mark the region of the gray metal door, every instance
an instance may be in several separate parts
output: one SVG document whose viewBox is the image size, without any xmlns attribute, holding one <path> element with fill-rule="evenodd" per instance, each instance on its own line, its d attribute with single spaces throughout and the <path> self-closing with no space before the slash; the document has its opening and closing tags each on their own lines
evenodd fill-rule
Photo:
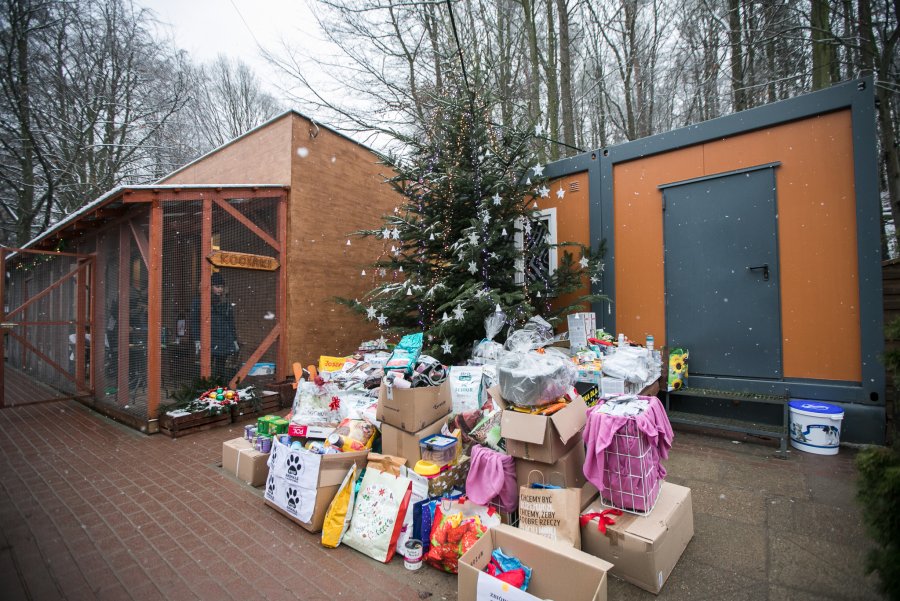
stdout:
<svg viewBox="0 0 900 601">
<path fill-rule="evenodd" d="M 782 370 L 776 199 L 774 164 L 746 170 L 662 186 L 664 197 L 664 216 L 667 344 L 671 348 L 681 347 L 690 350 L 690 375 L 781 378 Z"/>
</svg>

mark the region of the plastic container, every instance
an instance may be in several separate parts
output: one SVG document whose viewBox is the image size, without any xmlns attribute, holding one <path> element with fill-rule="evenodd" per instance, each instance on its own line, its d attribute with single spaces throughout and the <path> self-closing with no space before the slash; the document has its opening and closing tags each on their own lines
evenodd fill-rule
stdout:
<svg viewBox="0 0 900 601">
<path fill-rule="evenodd" d="M 821 455 L 834 455 L 838 453 L 839 449 L 841 425 L 845 412 L 838 406 L 818 401 L 797 399 L 789 401 L 790 417 L 790 429 L 791 445 L 798 450 Z"/>
<path fill-rule="evenodd" d="M 437 434 L 421 439 L 419 443 L 420 449 L 420 455 L 422 460 L 431 462 L 439 466 L 447 465 L 453 462 L 456 457 L 456 447 L 459 441 L 457 438 Z"/>
</svg>

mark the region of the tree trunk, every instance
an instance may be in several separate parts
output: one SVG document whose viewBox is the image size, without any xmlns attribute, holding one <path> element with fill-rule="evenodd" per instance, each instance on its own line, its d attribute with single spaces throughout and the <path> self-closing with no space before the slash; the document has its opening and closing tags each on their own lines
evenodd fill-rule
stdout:
<svg viewBox="0 0 900 601">
<path fill-rule="evenodd" d="M 741 6 L 740 0 L 728 0 L 729 12 L 729 31 L 731 58 L 731 72 L 734 112 L 741 111 L 747 108 L 743 64 L 742 31 Z"/>
<path fill-rule="evenodd" d="M 574 118 L 574 108 L 572 88 L 572 60 L 570 48 L 569 18 L 567 0 L 557 0 L 557 9 L 559 21 L 559 48 L 560 70 L 560 90 L 561 112 L 564 142 L 570 146 L 577 146 Z M 571 156 L 576 152 L 574 148 L 564 148 L 565 156 Z"/>
<path fill-rule="evenodd" d="M 548 0 L 546 5 L 547 13 L 547 31 L 548 35 L 547 46 L 547 59 L 545 65 L 547 88 L 547 110 L 548 116 L 549 138 L 554 141 L 559 140 L 559 88 L 557 70 L 557 48 L 555 27 L 553 14 L 554 8 L 553 3 Z M 549 158 L 554 161 L 560 158 L 560 146 L 554 142 L 549 147 Z"/>
<path fill-rule="evenodd" d="M 531 0 L 522 0 L 523 9 L 527 33 L 527 40 L 529 56 L 528 109 L 529 115 L 534 123 L 541 123 L 540 88 L 540 79 L 538 45 L 534 6 Z"/>
<path fill-rule="evenodd" d="M 828 88 L 833 83 L 832 72 L 835 66 L 835 54 L 833 42 L 833 36 L 830 24 L 830 5 L 829 0 L 812 0 L 810 16 L 812 52 L 812 90 Z"/>
</svg>

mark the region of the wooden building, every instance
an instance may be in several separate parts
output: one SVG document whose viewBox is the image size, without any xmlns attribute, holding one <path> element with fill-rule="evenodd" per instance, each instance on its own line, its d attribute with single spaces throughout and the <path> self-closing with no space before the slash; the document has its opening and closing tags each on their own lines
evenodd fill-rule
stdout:
<svg viewBox="0 0 900 601">
<path fill-rule="evenodd" d="M 291 110 L 194 161 L 153 185 L 117 188 L 83 208 L 20 249 L 0 252 L 10 274 L 3 291 L 5 321 L 17 322 L 5 346 L 7 383 L 27 375 L 47 382 L 56 390 L 78 395 L 100 409 L 139 428 L 153 431 L 161 403 L 202 376 L 219 375 L 233 382 L 254 373 L 269 372 L 274 380 L 286 376 L 292 361 L 315 362 L 320 354 L 346 353 L 377 333 L 334 298 L 361 295 L 370 283 L 360 272 L 380 254 L 384 242 L 354 238 L 353 231 L 370 227 L 397 205 L 398 197 L 384 182 L 385 170 L 372 150 Z"/>
</svg>

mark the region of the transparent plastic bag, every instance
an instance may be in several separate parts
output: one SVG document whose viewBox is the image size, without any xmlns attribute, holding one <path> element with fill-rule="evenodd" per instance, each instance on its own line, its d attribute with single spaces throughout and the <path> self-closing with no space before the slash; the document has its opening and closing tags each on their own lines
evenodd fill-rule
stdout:
<svg viewBox="0 0 900 601">
<path fill-rule="evenodd" d="M 620 347 L 612 354 L 603 359 L 602 370 L 605 375 L 638 385 L 650 380 L 653 373 L 651 369 L 651 353 L 646 349 L 639 347 Z"/>
<path fill-rule="evenodd" d="M 502 329 L 506 321 L 506 315 L 498 303 L 495 310 L 485 318 L 485 326 L 486 338 L 476 344 L 472 356 L 472 363 L 476 365 L 482 365 L 486 364 L 493 365 L 497 362 L 504 351 L 504 347 L 493 340 Z"/>
<path fill-rule="evenodd" d="M 504 400 L 522 407 L 535 407 L 552 403 L 569 391 L 574 383 L 577 372 L 575 365 L 562 353 L 551 348 L 542 353 L 532 352 L 509 352 L 498 362 L 497 371 L 501 394 Z"/>
</svg>

